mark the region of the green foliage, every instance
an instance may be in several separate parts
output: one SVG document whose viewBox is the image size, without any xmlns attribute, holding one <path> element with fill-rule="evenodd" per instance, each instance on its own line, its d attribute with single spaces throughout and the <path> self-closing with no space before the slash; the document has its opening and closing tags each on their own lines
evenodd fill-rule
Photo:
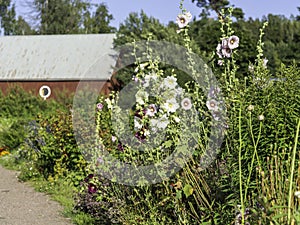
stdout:
<svg viewBox="0 0 300 225">
<path fill-rule="evenodd" d="M 93 16 L 88 10 L 85 14 L 84 26 L 85 32 L 86 33 L 112 33 L 116 31 L 117 30 L 113 27 L 112 27 L 109 25 L 111 20 L 113 20 L 113 15 L 109 13 L 107 6 L 103 3 L 97 7 L 97 8 Z"/>
<path fill-rule="evenodd" d="M 86 163 L 84 158 L 77 146 L 76 141 L 74 137 L 72 125 L 72 117 L 68 112 L 56 111 L 54 114 L 47 117 L 40 117 L 38 121 L 31 124 L 29 136 L 26 141 L 26 143 L 20 151 L 27 151 L 31 152 L 30 155 L 33 155 L 33 159 L 35 162 L 35 167 L 39 172 L 42 175 L 47 179 L 51 181 L 66 176 L 69 172 L 74 171 L 84 174 Z M 75 181 L 79 179 L 74 179 Z"/>
<path fill-rule="evenodd" d="M 55 0 L 51 1 L 39 0 L 35 0 L 32 8 L 37 12 L 37 18 L 41 21 L 39 25 L 38 34 L 67 34 L 90 33 L 109 33 L 114 32 L 115 29 L 109 25 L 109 24 L 113 17 L 108 11 L 107 6 L 104 4 L 97 5 L 95 13 L 90 2 L 85 1 L 81 0 Z"/>
<path fill-rule="evenodd" d="M 0 119 L 1 123 L 0 136 L 0 143 L 2 147 L 7 146 L 11 152 L 15 150 L 24 142 L 28 132 L 27 126 L 29 122 L 35 118 L 38 114 L 47 115 L 47 113 L 57 107 L 61 107 L 61 105 L 51 100 L 46 102 L 39 97 L 34 96 L 30 93 L 26 92 L 20 88 L 15 87 L 5 91 L 7 95 L 1 95 L 0 98 L 1 110 Z"/>
</svg>

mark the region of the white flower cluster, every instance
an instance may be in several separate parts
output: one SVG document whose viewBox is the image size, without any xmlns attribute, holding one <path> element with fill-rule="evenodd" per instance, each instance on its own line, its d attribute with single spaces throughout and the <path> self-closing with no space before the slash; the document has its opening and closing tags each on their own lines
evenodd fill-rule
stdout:
<svg viewBox="0 0 300 225">
<path fill-rule="evenodd" d="M 139 130 L 143 130 L 143 135 L 150 133 L 145 131 L 145 129 L 148 131 L 149 125 L 153 133 L 159 129 L 166 129 L 169 124 L 171 120 L 169 119 L 173 118 L 176 123 L 180 122 L 180 119 L 174 115 L 178 109 L 189 110 L 192 108 L 192 103 L 191 99 L 180 97 L 184 94 L 184 90 L 178 85 L 176 76 L 168 76 L 164 78 L 159 77 L 156 73 L 149 73 L 144 76 L 140 83 L 141 85 L 136 95 L 136 101 L 139 107 L 137 108 L 143 108 L 139 112 L 135 114 L 134 121 L 134 125 L 135 131 Z M 152 95 L 148 94 L 154 91 L 153 90 L 157 91 L 153 95 L 155 98 L 150 99 Z"/>
</svg>

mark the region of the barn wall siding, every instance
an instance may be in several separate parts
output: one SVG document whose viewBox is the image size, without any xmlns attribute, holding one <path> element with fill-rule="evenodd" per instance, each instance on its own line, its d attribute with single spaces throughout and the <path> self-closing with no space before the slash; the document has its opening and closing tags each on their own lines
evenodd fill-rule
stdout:
<svg viewBox="0 0 300 225">
<path fill-rule="evenodd" d="M 26 91 L 31 93 L 37 96 L 39 96 L 39 90 L 41 86 L 46 85 L 50 87 L 51 89 L 51 95 L 49 99 L 53 98 L 55 99 L 57 95 L 62 95 L 60 94 L 64 93 L 70 96 L 74 94 L 75 93 L 79 83 L 79 81 L 4 81 L 0 81 L 0 89 L 4 95 L 8 93 L 7 92 L 10 88 L 17 87 L 15 86 L 20 87 Z M 110 90 L 109 89 L 111 85 L 109 81 L 80 81 L 82 83 L 89 89 L 94 89 L 98 90 L 99 88 L 103 86 L 99 92 L 99 93 L 107 95 L 108 94 Z"/>
</svg>

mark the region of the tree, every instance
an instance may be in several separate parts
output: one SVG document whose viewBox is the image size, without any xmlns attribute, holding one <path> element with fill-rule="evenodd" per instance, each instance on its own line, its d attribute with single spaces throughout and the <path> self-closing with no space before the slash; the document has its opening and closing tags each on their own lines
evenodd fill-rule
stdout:
<svg viewBox="0 0 300 225">
<path fill-rule="evenodd" d="M 220 18 L 221 14 L 221 10 L 224 9 L 228 9 L 229 7 L 233 7 L 233 16 L 237 19 L 244 19 L 244 13 L 241 8 L 237 8 L 233 6 L 231 6 L 229 1 L 227 0 L 192 0 L 193 3 L 196 2 L 196 5 L 200 8 L 202 8 L 202 13 L 201 11 L 200 17 L 206 17 L 211 14 L 209 13 L 212 11 L 214 11 Z"/>
<path fill-rule="evenodd" d="M 0 9 L 1 25 L 1 29 L 2 27 L 4 31 L 4 35 L 9 35 L 13 34 L 14 26 L 15 22 L 16 22 L 15 18 L 16 14 L 15 9 L 15 4 L 11 5 L 11 0 L 3 0 L 0 5 Z"/>
<path fill-rule="evenodd" d="M 4 35 L 20 35 L 33 34 L 34 32 L 26 21 L 20 16 L 16 20 L 16 14 L 15 5 L 11 4 L 11 0 L 2 0 L 0 3 L 0 11 L 1 27 L 3 30 Z"/>
<path fill-rule="evenodd" d="M 112 19 L 113 21 L 113 15 L 109 13 L 107 6 L 103 3 L 99 5 L 98 6 L 94 14 L 92 16 L 90 11 L 86 12 L 85 17 L 84 23 L 85 33 L 112 33 L 116 31 L 116 28 L 113 27 L 109 25 L 111 21 Z"/>
<path fill-rule="evenodd" d="M 90 4 L 86 2 L 79 0 L 34 0 L 33 8 L 36 13 L 36 20 L 40 21 L 39 32 L 41 34 L 70 34 L 79 33 L 82 28 L 84 15 L 89 10 Z"/>
</svg>

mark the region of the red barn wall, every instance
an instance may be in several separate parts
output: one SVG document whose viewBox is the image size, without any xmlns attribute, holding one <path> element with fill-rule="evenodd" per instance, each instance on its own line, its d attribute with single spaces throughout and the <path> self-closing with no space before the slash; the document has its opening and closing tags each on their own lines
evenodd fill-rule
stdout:
<svg viewBox="0 0 300 225">
<path fill-rule="evenodd" d="M 39 96 L 39 90 L 41 86 L 46 85 L 50 87 L 51 91 L 51 96 L 48 98 L 53 98 L 55 99 L 57 95 L 62 95 L 60 94 L 64 93 L 68 95 L 73 95 L 75 92 L 79 83 L 79 81 L 0 81 L 0 88 L 3 94 L 6 94 L 9 89 L 16 86 L 20 87 L 26 91 L 30 92 L 36 95 L 37 96 Z M 103 87 L 99 92 L 99 93 L 107 95 L 110 91 L 111 85 L 110 81 L 80 81 L 80 83 L 84 83 L 88 88 L 97 89 L 103 85 Z"/>
</svg>

